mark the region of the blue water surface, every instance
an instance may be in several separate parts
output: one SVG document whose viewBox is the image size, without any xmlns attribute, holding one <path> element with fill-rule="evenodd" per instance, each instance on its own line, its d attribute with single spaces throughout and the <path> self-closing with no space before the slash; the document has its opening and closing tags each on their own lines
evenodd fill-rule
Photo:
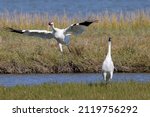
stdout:
<svg viewBox="0 0 150 117">
<path fill-rule="evenodd" d="M 150 8 L 150 0 L 0 0 L 0 13 L 7 11 L 12 12 L 34 13 L 48 13 L 51 15 L 62 15 L 66 14 L 69 16 L 74 16 L 77 14 L 85 15 L 88 14 L 92 13 L 96 14 L 106 10 L 114 12 L 127 11 L 145 10 Z"/>
<path fill-rule="evenodd" d="M 60 84 L 65 83 L 90 83 L 103 82 L 103 79 L 101 74 L 99 73 L 67 73 L 63 74 L 23 74 L 25 75 L 6 74 L 0 75 L 0 86 L 8 86 L 25 85 L 36 85 L 46 83 L 56 83 Z M 150 82 L 150 74 L 148 73 L 115 73 L 113 78 L 112 81 L 113 82 L 125 82 L 129 81 L 142 82 Z"/>
</svg>

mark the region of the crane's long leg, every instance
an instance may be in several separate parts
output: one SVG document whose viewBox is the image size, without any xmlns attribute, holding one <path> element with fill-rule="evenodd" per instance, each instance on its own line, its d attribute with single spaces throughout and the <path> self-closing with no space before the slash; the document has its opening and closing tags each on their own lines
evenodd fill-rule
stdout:
<svg viewBox="0 0 150 117">
<path fill-rule="evenodd" d="M 111 80 L 113 76 L 113 72 L 110 72 L 110 78 Z"/>
<path fill-rule="evenodd" d="M 103 74 L 103 78 L 106 82 L 106 77 L 107 73 L 105 72 L 101 73 Z"/>
</svg>

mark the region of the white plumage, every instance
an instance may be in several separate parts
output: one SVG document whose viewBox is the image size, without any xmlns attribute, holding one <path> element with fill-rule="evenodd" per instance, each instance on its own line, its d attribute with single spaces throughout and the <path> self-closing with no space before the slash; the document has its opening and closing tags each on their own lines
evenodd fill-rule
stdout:
<svg viewBox="0 0 150 117">
<path fill-rule="evenodd" d="M 99 20 L 94 20 L 92 21 L 86 21 L 79 23 L 72 24 L 72 25 L 64 29 L 55 28 L 54 25 L 54 23 L 53 22 L 49 22 L 49 25 L 52 29 L 52 31 L 42 30 L 21 30 L 10 28 L 8 29 L 12 32 L 18 33 L 30 36 L 39 37 L 45 39 L 49 39 L 53 38 L 57 40 L 59 47 L 61 52 L 63 52 L 62 45 L 63 44 L 67 46 L 70 51 L 69 47 L 70 39 L 70 35 L 73 34 L 77 35 L 82 33 L 86 28 L 87 27 L 94 22 L 96 22 Z"/>
<path fill-rule="evenodd" d="M 102 72 L 103 78 L 106 82 L 107 83 L 111 78 L 112 80 L 114 70 L 114 66 L 111 55 L 111 39 L 109 36 L 108 45 L 108 52 L 106 57 L 102 65 Z"/>
</svg>

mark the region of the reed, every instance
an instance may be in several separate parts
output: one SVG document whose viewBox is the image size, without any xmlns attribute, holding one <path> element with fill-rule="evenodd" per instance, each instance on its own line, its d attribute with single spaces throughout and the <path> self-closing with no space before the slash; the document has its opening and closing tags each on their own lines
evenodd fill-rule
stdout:
<svg viewBox="0 0 150 117">
<path fill-rule="evenodd" d="M 0 16 L 0 73 L 49 73 L 72 72 L 99 72 L 103 61 L 107 52 L 107 40 L 110 35 L 112 38 L 112 54 L 113 60 L 118 72 L 150 72 L 150 51 L 149 53 L 150 47 L 149 45 L 150 41 L 150 12 L 146 11 L 140 11 L 125 13 L 110 13 L 106 11 L 106 12 L 98 14 L 97 15 L 93 14 L 88 15 L 84 18 L 78 16 L 78 18 L 70 18 L 66 15 L 61 17 L 57 16 L 49 16 L 47 13 L 43 14 L 10 13 L 8 12 L 2 13 Z M 11 27 L 19 29 L 44 29 L 49 30 L 47 24 L 50 20 L 55 22 L 56 27 L 64 28 L 72 23 L 85 20 L 89 18 L 91 15 L 90 19 L 98 19 L 99 23 L 92 24 L 82 35 L 78 36 L 71 36 L 71 42 L 70 47 L 72 51 L 70 54 L 65 46 L 63 56 L 59 51 L 56 44 L 56 40 L 43 40 L 39 38 L 24 36 L 5 31 L 3 27 Z"/>
</svg>

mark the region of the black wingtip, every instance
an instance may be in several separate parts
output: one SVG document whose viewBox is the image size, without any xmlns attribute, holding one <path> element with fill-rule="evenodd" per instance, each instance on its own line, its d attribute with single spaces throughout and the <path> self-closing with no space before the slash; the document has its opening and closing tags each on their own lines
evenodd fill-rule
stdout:
<svg viewBox="0 0 150 117">
<path fill-rule="evenodd" d="M 22 34 L 25 33 L 21 31 L 23 30 L 14 29 L 10 27 L 6 27 L 5 30 L 9 30 L 7 31 L 18 33 Z"/>
<path fill-rule="evenodd" d="M 111 37 L 109 37 L 108 41 L 110 42 L 111 41 Z"/>
<path fill-rule="evenodd" d="M 91 24 L 95 22 L 98 22 L 98 20 L 89 20 L 79 23 L 79 25 L 89 26 Z"/>
</svg>

